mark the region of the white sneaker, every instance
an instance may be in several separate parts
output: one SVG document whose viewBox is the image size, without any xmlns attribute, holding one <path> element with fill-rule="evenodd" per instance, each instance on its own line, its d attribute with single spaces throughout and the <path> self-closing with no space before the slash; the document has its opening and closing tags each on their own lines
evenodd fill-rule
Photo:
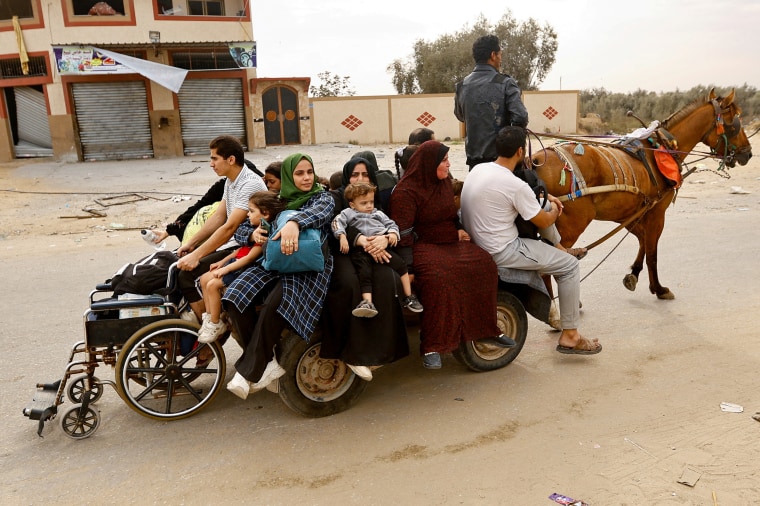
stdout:
<svg viewBox="0 0 760 506">
<path fill-rule="evenodd" d="M 357 376 L 366 381 L 372 381 L 373 377 L 372 373 L 369 367 L 365 366 L 358 366 L 347 364 L 347 365 Z"/>
<path fill-rule="evenodd" d="M 253 389 L 257 390 L 261 390 L 267 387 L 272 382 L 285 374 L 286 371 L 278 364 L 276 358 L 273 358 L 267 365 L 259 381 L 253 384 Z"/>
<path fill-rule="evenodd" d="M 219 323 L 213 323 L 210 318 L 205 319 L 198 333 L 198 342 L 203 343 L 209 343 L 213 342 L 221 336 L 227 329 L 226 323 L 220 318 Z"/>
<path fill-rule="evenodd" d="M 236 373 L 232 380 L 227 384 L 227 389 L 235 395 L 244 400 L 246 399 L 251 389 L 251 383 L 238 373 Z"/>
</svg>

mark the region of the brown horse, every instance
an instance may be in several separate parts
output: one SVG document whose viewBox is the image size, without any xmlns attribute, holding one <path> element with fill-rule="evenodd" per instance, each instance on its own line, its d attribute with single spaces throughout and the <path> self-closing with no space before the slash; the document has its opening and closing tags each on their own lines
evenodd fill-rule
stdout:
<svg viewBox="0 0 760 506">
<path fill-rule="evenodd" d="M 613 221 L 625 226 L 639 240 L 639 250 L 630 272 L 624 279 L 624 286 L 634 291 L 645 256 L 649 275 L 649 290 L 660 299 L 671 299 L 675 297 L 668 288 L 661 285 L 657 274 L 657 251 L 658 241 L 663 230 L 665 211 L 674 199 L 681 179 L 675 184 L 664 177 L 657 168 L 654 151 L 649 144 L 639 149 L 646 162 L 617 144 L 582 144 L 578 142 L 557 144 L 534 155 L 531 162 L 550 193 L 564 200 L 564 210 L 556 224 L 565 247 L 571 247 L 592 220 Z M 734 90 L 725 98 L 717 97 L 712 89 L 707 96 L 686 106 L 663 121 L 654 136 L 665 146 L 680 167 L 688 154 L 699 142 L 703 143 L 729 167 L 746 164 L 752 155 L 750 144 L 741 124 L 741 110 L 734 102 Z"/>
</svg>

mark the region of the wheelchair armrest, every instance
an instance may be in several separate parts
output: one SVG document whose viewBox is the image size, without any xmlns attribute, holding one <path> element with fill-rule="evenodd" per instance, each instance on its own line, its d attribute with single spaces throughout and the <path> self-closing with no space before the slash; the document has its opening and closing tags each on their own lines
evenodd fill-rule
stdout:
<svg viewBox="0 0 760 506">
<path fill-rule="evenodd" d="M 153 295 L 144 298 L 134 299 L 126 299 L 108 298 L 96 301 L 92 301 L 89 308 L 94 311 L 132 308 L 135 307 L 158 306 L 166 303 L 165 298 L 159 295 Z"/>
</svg>

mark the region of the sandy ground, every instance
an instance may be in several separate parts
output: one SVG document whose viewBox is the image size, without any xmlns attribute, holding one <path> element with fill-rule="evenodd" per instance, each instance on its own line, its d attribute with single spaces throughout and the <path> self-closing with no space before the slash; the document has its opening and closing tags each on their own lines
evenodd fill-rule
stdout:
<svg viewBox="0 0 760 506">
<path fill-rule="evenodd" d="M 0 168 L 0 270 L 3 279 L 0 386 L 0 504 L 479 504 L 550 505 L 549 495 L 556 492 L 597 505 L 755 505 L 760 497 L 760 424 L 751 418 L 760 408 L 756 319 L 760 308 L 757 223 L 760 218 L 760 156 L 747 166 L 732 169 L 730 181 L 706 171 L 690 176 L 669 213 L 659 252 L 660 279 L 677 295 L 674 301 L 660 301 L 648 293 L 644 279 L 635 293 L 625 290 L 621 282 L 635 254 L 636 240 L 629 236 L 613 251 L 622 233 L 591 252 L 582 262 L 582 331 L 605 344 L 602 354 L 588 358 L 559 355 L 554 349 L 558 333 L 531 319 L 527 346 L 509 367 L 489 373 L 473 373 L 448 356 L 441 371 L 423 370 L 417 354 L 377 371 L 371 384 L 349 411 L 323 419 L 305 419 L 289 410 L 275 394 L 264 391 L 242 401 L 223 390 L 209 408 L 186 420 L 161 423 L 135 414 L 109 386 L 99 404 L 102 424 L 95 436 L 79 442 L 66 438 L 54 420 L 38 439 L 35 424 L 20 413 L 33 396 L 35 383 L 60 379 L 72 344 L 83 338 L 81 320 L 89 291 L 123 264 L 150 253 L 137 230 L 175 218 L 190 202 L 172 202 L 170 196 L 201 194 L 216 179 L 204 158 L 69 164 L 42 161 L 20 162 Z M 314 157 L 318 173 L 328 176 L 362 146 L 322 145 L 299 147 Z M 287 147 L 254 151 L 249 157 L 260 167 L 297 150 Z M 455 175 L 465 177 L 463 146 L 455 143 L 450 154 Z M 373 146 L 382 168 L 392 168 L 393 146 Z M 613 226 L 595 222 L 579 242 L 589 244 Z M 134 193 L 151 198 L 104 207 L 114 194 Z M 89 206 L 106 211 L 105 217 L 75 219 Z M 693 487 L 677 483 L 688 468 L 699 478 Z M 230 341 L 225 348 L 230 369 L 240 350 Z M 721 401 L 744 406 L 743 413 L 721 412 Z M 102 366 L 96 375 L 113 380 L 111 367 Z M 413 332 L 410 345 L 416 351 L 419 339 Z"/>
</svg>

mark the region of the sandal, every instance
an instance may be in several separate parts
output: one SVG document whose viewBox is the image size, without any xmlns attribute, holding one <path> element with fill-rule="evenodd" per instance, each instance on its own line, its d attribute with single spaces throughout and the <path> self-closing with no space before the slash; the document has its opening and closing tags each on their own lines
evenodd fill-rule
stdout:
<svg viewBox="0 0 760 506">
<path fill-rule="evenodd" d="M 589 340 L 581 336 L 579 342 L 573 347 L 569 347 L 558 344 L 556 348 L 557 352 L 565 354 L 592 355 L 602 351 L 602 345 L 594 340 Z"/>
</svg>

